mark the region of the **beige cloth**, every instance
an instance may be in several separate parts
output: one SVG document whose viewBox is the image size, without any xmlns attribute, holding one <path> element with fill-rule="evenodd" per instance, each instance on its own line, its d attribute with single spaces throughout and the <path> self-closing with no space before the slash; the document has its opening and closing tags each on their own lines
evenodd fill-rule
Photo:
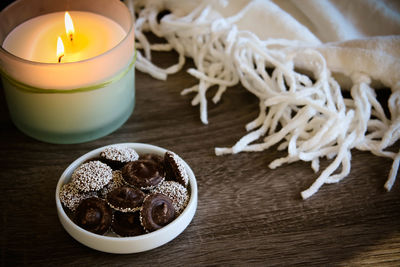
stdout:
<svg viewBox="0 0 400 267">
<path fill-rule="evenodd" d="M 226 89 L 240 82 L 245 88 L 259 98 L 259 116 L 246 125 L 247 134 L 231 147 L 215 149 L 216 155 L 233 154 L 245 151 L 263 151 L 279 143 L 278 149 L 288 149 L 288 156 L 271 161 L 268 167 L 273 168 L 299 160 L 310 162 L 313 170 L 318 174 L 320 158 L 334 159 L 320 174 L 313 184 L 301 193 L 304 200 L 318 191 L 323 184 L 339 182 L 350 173 L 351 149 L 369 151 L 375 155 L 392 158 L 393 162 L 385 188 L 390 191 L 395 181 L 400 163 L 400 152 L 386 150 L 400 139 L 400 3 L 395 1 L 365 0 L 280 0 L 183 1 L 173 0 L 146 0 L 130 2 L 136 9 L 141 8 L 135 25 L 138 48 L 142 48 L 144 55 L 139 51 L 136 68 L 160 79 L 166 79 L 168 75 L 183 69 L 186 55 L 193 58 L 195 67 L 186 70 L 199 80 L 198 84 L 183 90 L 182 94 L 195 93 L 192 104 L 200 106 L 200 120 L 208 124 L 206 91 L 215 84 L 219 87 L 212 101 L 217 103 Z M 175 49 L 179 55 L 178 63 L 165 69 L 160 68 L 151 63 L 151 50 L 166 51 Z M 382 85 L 393 90 L 387 104 L 390 114 L 388 117 L 377 99 L 375 89 Z M 158 36 L 166 38 L 168 44 L 150 44 L 144 34 L 145 31 L 151 31 Z M 159 22 L 156 17 L 165 8 L 172 13 Z M 351 97 L 343 97 L 342 89 L 351 90 Z M 272 67 L 272 74 L 266 72 L 267 67 Z M 307 75 L 314 76 L 315 83 Z"/>
<path fill-rule="evenodd" d="M 367 74 L 374 80 L 378 81 L 388 87 L 394 87 L 400 79 L 400 1 L 392 0 L 290 0 L 232 0 L 230 1 L 214 1 L 213 6 L 215 12 L 210 19 L 218 18 L 218 16 L 230 17 L 244 10 L 243 16 L 236 24 L 240 30 L 247 30 L 253 32 L 262 40 L 270 38 L 284 39 L 301 41 L 302 45 L 298 48 L 303 50 L 305 46 L 318 47 L 319 51 L 323 54 L 331 71 L 342 73 L 348 76 L 355 72 L 361 72 Z M 196 7 L 202 1 L 181 1 L 168 0 L 158 3 L 178 16 L 186 15 Z M 347 88 L 350 83 L 346 83 Z"/>
</svg>

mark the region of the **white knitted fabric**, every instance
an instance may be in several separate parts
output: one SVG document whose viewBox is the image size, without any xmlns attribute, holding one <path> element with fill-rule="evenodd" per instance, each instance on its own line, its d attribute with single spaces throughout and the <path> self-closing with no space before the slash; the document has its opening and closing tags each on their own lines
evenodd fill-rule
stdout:
<svg viewBox="0 0 400 267">
<path fill-rule="evenodd" d="M 300 194 L 305 199 L 313 195 L 324 183 L 337 183 L 349 174 L 351 166 L 351 149 L 369 151 L 375 155 L 394 159 L 385 187 L 389 191 L 394 183 L 399 167 L 400 153 L 387 150 L 400 138 L 400 5 L 395 2 L 364 0 L 342 1 L 314 0 L 292 1 L 243 0 L 227 1 L 196 1 L 148 0 L 144 1 L 125 1 L 136 14 L 136 30 L 137 48 L 142 49 L 144 54 L 138 53 L 136 68 L 149 74 L 158 79 L 166 79 L 168 75 L 180 71 L 185 62 L 185 56 L 193 58 L 195 67 L 186 70 L 200 81 L 192 87 L 184 89 L 181 94 L 194 93 L 192 105 L 200 105 L 200 120 L 208 124 L 206 91 L 216 84 L 219 89 L 211 100 L 216 104 L 228 88 L 240 83 L 249 91 L 259 98 L 259 116 L 246 125 L 247 134 L 230 148 L 215 148 L 216 155 L 253 151 L 263 151 L 277 144 L 280 150 L 286 149 L 289 155 L 272 161 L 268 167 L 273 168 L 299 160 L 310 162 L 313 170 L 318 173 L 320 158 L 332 159 L 331 163 L 321 172 L 312 185 Z M 151 51 L 169 51 L 173 49 L 180 55 L 176 64 L 165 69 L 160 68 L 151 63 Z M 376 98 L 375 84 L 390 87 L 392 92 L 387 104 L 391 115 L 386 115 L 383 108 Z M 150 44 L 145 35 L 147 30 L 167 40 L 167 44 Z M 342 94 L 342 87 L 350 89 L 351 97 L 346 99 Z M 157 15 L 166 9 L 172 12 L 158 21 Z M 373 13 L 375 20 L 368 19 Z M 273 69 L 269 74 L 266 69 Z"/>
</svg>

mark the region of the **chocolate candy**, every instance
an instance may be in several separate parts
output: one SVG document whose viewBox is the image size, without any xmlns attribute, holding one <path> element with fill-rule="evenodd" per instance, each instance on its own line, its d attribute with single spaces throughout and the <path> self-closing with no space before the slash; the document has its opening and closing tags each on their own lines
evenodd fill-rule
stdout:
<svg viewBox="0 0 400 267">
<path fill-rule="evenodd" d="M 146 196 L 145 200 L 143 201 L 143 205 L 140 211 L 140 220 L 142 225 L 146 231 L 151 232 L 161 228 L 171 222 L 175 217 L 175 211 L 174 207 L 170 198 L 160 193 L 154 193 Z"/>
<path fill-rule="evenodd" d="M 141 155 L 139 159 L 144 160 L 148 160 L 152 161 L 158 165 L 160 170 L 160 173 L 163 175 L 161 176 L 165 176 L 165 172 L 164 161 L 163 157 L 160 156 L 156 154 L 152 154 L 151 153 L 147 154 Z"/>
<path fill-rule="evenodd" d="M 119 170 L 117 170 L 112 172 L 113 177 L 111 181 L 99 191 L 99 195 L 103 198 L 105 198 L 109 192 L 110 192 L 116 188 L 123 187 L 121 186 L 125 185 L 125 182 L 122 177 L 122 172 Z"/>
<path fill-rule="evenodd" d="M 123 212 L 117 211 L 115 212 L 114 213 L 114 219 L 111 226 L 113 231 L 117 234 L 124 237 L 141 235 L 145 233 L 145 232 L 140 222 L 140 216 L 139 211 L 135 212 Z"/>
<path fill-rule="evenodd" d="M 177 214 L 178 215 L 184 210 L 188 203 L 189 199 L 189 195 L 187 190 L 184 186 L 179 183 L 175 181 L 164 181 L 161 183 L 155 188 L 150 191 L 153 193 L 161 193 L 169 197 L 171 200 Z"/>
<path fill-rule="evenodd" d="M 159 156 L 160 155 L 154 154 L 149 153 L 147 154 L 141 155 L 140 158 L 142 160 L 151 160 L 157 163 L 157 164 L 161 164 L 162 166 L 163 162 L 163 157 Z"/>
<path fill-rule="evenodd" d="M 106 199 L 107 202 L 113 209 L 124 212 L 133 212 L 139 210 L 146 195 L 141 190 L 128 186 L 121 186 L 123 187 L 116 188 L 112 191 L 107 194 Z"/>
<path fill-rule="evenodd" d="M 115 170 L 122 168 L 126 163 L 137 160 L 139 156 L 136 151 L 132 148 L 130 147 L 113 146 L 105 148 L 100 154 L 100 158 Z"/>
<path fill-rule="evenodd" d="M 189 179 L 188 175 L 185 168 L 183 160 L 176 154 L 170 151 L 167 151 L 164 156 L 164 161 L 166 173 L 166 178 L 170 180 L 176 181 L 183 185 L 183 186 L 187 187 Z"/>
<path fill-rule="evenodd" d="M 101 156 L 90 160 L 82 164 L 73 172 L 70 183 L 66 184 L 61 187 L 59 198 L 65 208 L 70 210 L 69 216 L 81 227 L 91 232 L 102 235 L 110 229 L 120 236 L 135 236 L 154 231 L 163 227 L 175 219 L 186 207 L 189 201 L 188 184 L 188 176 L 183 160 L 173 152 L 169 151 L 162 156 L 155 154 L 145 154 L 138 157 L 136 151 L 127 147 L 108 147 L 101 152 Z M 114 170 L 107 164 L 116 164 L 125 164 L 121 169 Z M 168 174 L 168 181 L 164 180 Z"/>
<path fill-rule="evenodd" d="M 112 211 L 105 201 L 101 199 L 96 197 L 91 197 L 93 198 L 88 198 L 82 201 L 79 205 L 76 210 L 75 216 L 75 220 L 76 224 L 85 229 L 93 233 L 99 234 L 101 235 L 105 233 L 110 227 L 112 220 Z"/>
<path fill-rule="evenodd" d="M 87 198 L 94 197 L 98 195 L 94 192 L 82 192 L 77 189 L 73 183 L 67 183 L 69 184 L 64 184 L 61 188 L 59 196 L 60 200 L 64 206 L 71 210 L 71 211 L 75 211 L 81 201 Z"/>
<path fill-rule="evenodd" d="M 72 181 L 76 188 L 83 192 L 96 191 L 101 189 L 111 181 L 112 177 L 112 169 L 106 164 L 99 161 L 90 161 L 79 166 L 73 173 L 71 177 Z"/>
<path fill-rule="evenodd" d="M 135 187 L 145 190 L 151 189 L 164 180 L 164 175 L 160 171 L 158 166 L 155 162 L 148 160 L 138 160 L 126 164 L 122 170 L 122 176 L 126 183 Z"/>
</svg>

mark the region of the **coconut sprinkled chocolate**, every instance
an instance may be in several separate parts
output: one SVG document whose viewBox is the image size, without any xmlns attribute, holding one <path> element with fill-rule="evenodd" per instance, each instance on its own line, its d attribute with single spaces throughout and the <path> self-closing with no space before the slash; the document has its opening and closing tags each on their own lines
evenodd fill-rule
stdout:
<svg viewBox="0 0 400 267">
<path fill-rule="evenodd" d="M 100 154 L 100 156 L 107 159 L 114 160 L 127 163 L 128 162 L 133 161 L 138 159 L 139 157 L 138 153 L 132 148 L 130 147 L 112 146 L 104 149 Z"/>
<path fill-rule="evenodd" d="M 104 149 L 100 154 L 100 158 L 114 169 L 119 169 L 123 167 L 123 165 L 129 162 L 134 161 L 139 159 L 139 155 L 138 154 L 133 148 L 126 146 L 127 147 L 121 146 L 112 146 Z"/>
<path fill-rule="evenodd" d="M 97 196 L 95 192 L 85 192 L 79 191 L 73 183 L 69 183 L 63 185 L 60 190 L 59 198 L 63 205 L 72 211 L 75 211 L 77 207 L 80 203 L 83 200 L 87 198 L 93 197 Z"/>
<path fill-rule="evenodd" d="M 164 156 L 164 161 L 166 172 L 166 177 L 168 180 L 172 180 L 176 181 L 180 183 L 184 186 L 187 187 L 189 179 L 188 175 L 185 168 L 183 160 L 176 154 L 174 152 L 168 151 L 167 151 Z"/>
<path fill-rule="evenodd" d="M 109 183 L 113 176 L 112 173 L 112 169 L 106 164 L 99 161 L 90 161 L 79 166 L 73 173 L 71 178 L 73 183 L 79 190 L 84 192 L 95 191 L 99 190 Z"/>
<path fill-rule="evenodd" d="M 188 203 L 189 199 L 189 195 L 187 190 L 184 186 L 179 183 L 175 181 L 164 181 L 157 186 L 157 187 L 150 191 L 153 193 L 161 193 L 169 197 L 171 200 L 177 214 L 179 214 L 184 210 Z"/>
</svg>

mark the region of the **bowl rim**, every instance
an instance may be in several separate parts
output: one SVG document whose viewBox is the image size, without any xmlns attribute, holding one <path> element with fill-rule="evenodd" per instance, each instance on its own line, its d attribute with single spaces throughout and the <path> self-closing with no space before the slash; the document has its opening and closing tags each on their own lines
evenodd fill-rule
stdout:
<svg viewBox="0 0 400 267">
<path fill-rule="evenodd" d="M 188 207 L 197 204 L 197 196 L 198 192 L 196 179 L 194 174 L 189 165 L 182 159 L 189 176 L 190 196 L 189 201 L 183 212 L 170 223 L 167 225 L 155 231 L 136 236 L 129 237 L 100 235 L 88 231 L 78 226 L 66 213 L 59 198 L 59 194 L 61 187 L 71 177 L 68 177 L 68 173 L 72 174 L 72 170 L 84 162 L 89 158 L 99 154 L 103 150 L 108 147 L 115 146 L 129 146 L 140 151 L 144 149 L 152 150 L 156 150 L 163 154 L 168 151 L 172 151 L 161 147 L 149 144 L 141 143 L 116 143 L 97 148 L 86 153 L 76 159 L 64 170 L 57 183 L 55 195 L 56 201 L 56 205 L 59 216 L 62 216 L 65 221 L 76 230 L 81 232 L 87 236 L 104 240 L 105 241 L 111 241 L 116 242 L 121 241 L 125 242 L 134 241 L 138 241 L 150 238 L 171 230 L 173 227 L 179 227 L 179 225 L 185 216 L 189 211 Z"/>
</svg>

